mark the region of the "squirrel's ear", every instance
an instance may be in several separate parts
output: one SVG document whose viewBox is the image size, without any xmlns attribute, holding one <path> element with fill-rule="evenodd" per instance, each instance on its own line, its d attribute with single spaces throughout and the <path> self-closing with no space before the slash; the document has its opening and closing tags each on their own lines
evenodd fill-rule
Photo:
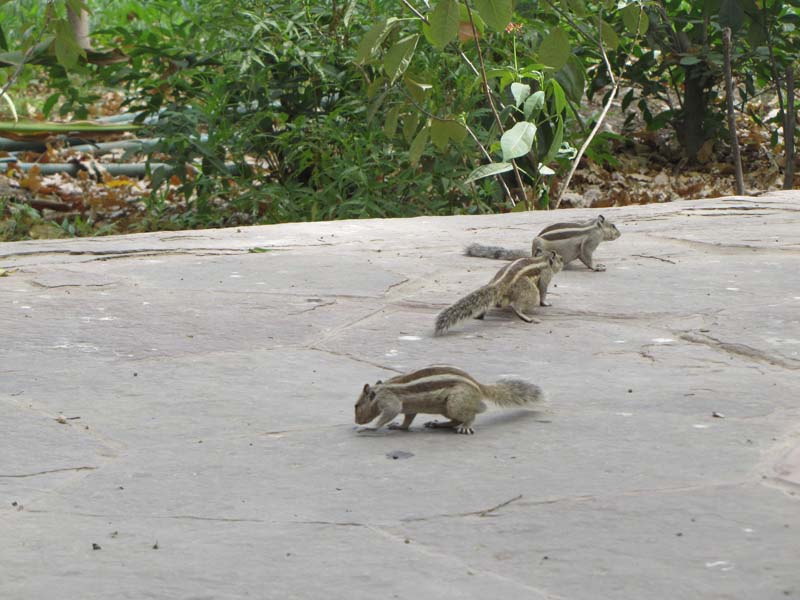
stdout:
<svg viewBox="0 0 800 600">
<path fill-rule="evenodd" d="M 605 221 L 605 219 L 603 215 L 599 215 L 597 218 L 598 223 L 604 223 Z"/>
<path fill-rule="evenodd" d="M 379 385 L 383 383 L 382 380 L 378 380 L 376 383 L 376 385 Z"/>
<path fill-rule="evenodd" d="M 370 386 L 369 384 L 365 384 L 361 393 L 368 394 L 370 390 Z"/>
</svg>

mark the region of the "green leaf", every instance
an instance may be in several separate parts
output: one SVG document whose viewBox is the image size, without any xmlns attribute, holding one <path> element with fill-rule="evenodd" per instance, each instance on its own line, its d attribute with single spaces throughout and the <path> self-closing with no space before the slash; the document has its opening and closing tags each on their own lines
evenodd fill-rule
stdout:
<svg viewBox="0 0 800 600">
<path fill-rule="evenodd" d="M 756 48 L 760 46 L 765 46 L 767 40 L 763 29 L 757 22 L 753 22 L 748 28 L 747 33 L 747 41 L 752 48 Z M 796 17 L 800 18 L 798 15 L 793 15 Z"/>
<path fill-rule="evenodd" d="M 548 88 L 551 92 L 554 104 L 555 113 L 560 115 L 567 106 L 566 97 L 563 89 L 556 79 L 551 79 L 547 81 Z"/>
<path fill-rule="evenodd" d="M 430 133 L 430 138 L 434 145 L 438 150 L 443 151 L 447 148 L 449 141 L 449 131 L 446 125 L 447 121 L 435 118 L 431 120 Z"/>
<path fill-rule="evenodd" d="M 82 10 L 86 10 L 87 12 L 92 13 L 87 4 L 84 0 L 65 0 L 68 6 L 72 11 L 79 14 Z"/>
<path fill-rule="evenodd" d="M 248 250 L 249 253 L 266 253 L 271 251 L 271 249 L 262 247 L 254 247 L 249 249 Z"/>
<path fill-rule="evenodd" d="M 585 76 L 582 62 L 575 56 L 571 54 L 566 64 L 555 74 L 555 78 L 560 84 L 569 98 L 578 104 L 583 96 L 585 85 Z"/>
<path fill-rule="evenodd" d="M 680 64 L 687 66 L 695 65 L 701 62 L 700 58 L 694 55 L 689 55 L 681 58 Z"/>
<path fill-rule="evenodd" d="M 448 134 L 451 140 L 455 141 L 456 143 L 460 143 L 464 141 L 468 134 L 467 130 L 464 125 L 460 122 L 455 120 L 446 121 L 446 125 L 448 130 Z"/>
<path fill-rule="evenodd" d="M 531 91 L 530 85 L 517 82 L 511 83 L 511 93 L 514 98 L 515 102 L 515 106 L 519 107 L 526 98 L 530 95 Z"/>
<path fill-rule="evenodd" d="M 3 29 L 0 25 L 0 49 L 6 51 L 8 50 L 8 46 L 6 38 L 3 31 Z"/>
<path fill-rule="evenodd" d="M 675 110 L 665 110 L 650 119 L 650 120 L 647 124 L 647 130 L 654 131 L 661 129 L 669 124 L 675 117 Z"/>
<path fill-rule="evenodd" d="M 606 49 L 615 50 L 619 47 L 619 39 L 615 31 L 611 25 L 600 19 L 598 19 L 599 23 L 598 23 L 601 39 Z"/>
<path fill-rule="evenodd" d="M 537 116 L 544 106 L 545 100 L 545 91 L 539 90 L 526 99 L 523 109 L 526 119 L 530 119 Z"/>
<path fill-rule="evenodd" d="M 730 27 L 733 33 L 737 32 L 742 26 L 744 18 L 744 10 L 742 4 L 742 0 L 723 0 L 719 12 L 719 22 L 722 27 Z"/>
<path fill-rule="evenodd" d="M 55 36 L 54 49 L 57 60 L 65 69 L 70 70 L 77 66 L 79 58 L 85 55 L 85 51 L 79 47 L 76 40 L 72 29 L 69 23 L 66 19 L 58 19 L 54 25 Z"/>
<path fill-rule="evenodd" d="M 529 122 L 522 121 L 517 123 L 503 134 L 500 141 L 504 162 L 527 154 L 530 150 L 533 143 L 536 131 L 536 126 Z"/>
<path fill-rule="evenodd" d="M 504 31 L 511 20 L 513 12 L 512 0 L 474 0 L 474 5 L 482 18 L 490 27 L 498 31 Z"/>
<path fill-rule="evenodd" d="M 577 17 L 583 18 L 587 16 L 588 12 L 584 3 L 583 0 L 562 0 L 562 4 L 568 11 L 573 13 Z"/>
<path fill-rule="evenodd" d="M 400 20 L 392 16 L 391 18 L 381 18 L 376 23 L 365 35 L 359 44 L 356 54 L 356 63 L 361 64 L 367 62 L 371 59 L 387 36 Z"/>
<path fill-rule="evenodd" d="M 406 75 L 404 78 L 404 83 L 411 96 L 419 103 L 423 103 L 426 93 L 434 87 L 430 84 L 418 82 Z"/>
<path fill-rule="evenodd" d="M 379 76 L 369 83 L 366 90 L 366 95 L 367 99 L 372 100 L 379 92 L 385 91 L 386 83 L 386 78 L 382 76 Z"/>
<path fill-rule="evenodd" d="M 566 32 L 557 27 L 552 29 L 539 46 L 539 61 L 550 67 L 557 70 L 564 66 L 569 58 L 570 50 L 569 38 Z"/>
<path fill-rule="evenodd" d="M 384 68 L 390 80 L 390 85 L 395 82 L 398 77 L 404 73 L 410 63 L 419 38 L 418 33 L 401 39 L 390 49 L 387 52 L 384 59 Z"/>
<path fill-rule="evenodd" d="M 538 169 L 540 175 L 545 176 L 551 176 L 556 174 L 556 172 L 552 169 L 546 165 L 540 163 Z"/>
<path fill-rule="evenodd" d="M 412 142 L 409 149 L 409 161 L 412 166 L 416 166 L 418 163 L 421 157 L 429 136 L 429 131 L 427 126 L 422 128 Z"/>
<path fill-rule="evenodd" d="M 42 112 L 46 119 L 50 113 L 53 107 L 60 97 L 60 92 L 55 92 L 49 96 L 45 101 L 42 107 Z"/>
<path fill-rule="evenodd" d="M 430 38 L 433 45 L 441 50 L 458 35 L 460 15 L 459 3 L 455 0 L 440 0 L 428 17 L 430 26 Z"/>
<path fill-rule="evenodd" d="M 559 117 L 554 136 L 546 155 L 542 159 L 541 163 L 546 163 L 553 159 L 558 152 L 563 140 L 564 130 L 563 118 Z"/>
<path fill-rule="evenodd" d="M 411 113 L 406 119 L 403 124 L 403 130 L 402 128 L 403 135 L 406 141 L 409 142 L 413 139 L 415 133 L 416 133 L 419 122 L 419 115 L 416 113 Z"/>
<path fill-rule="evenodd" d="M 630 105 L 634 98 L 634 90 L 632 87 L 625 95 L 623 99 L 621 104 L 621 108 L 623 112 L 627 110 L 628 106 Z"/>
<path fill-rule="evenodd" d="M 483 178 L 507 172 L 513 169 L 513 164 L 506 162 L 502 162 L 500 163 L 492 163 L 480 166 L 471 172 L 469 176 L 465 181 L 466 184 Z"/>
<path fill-rule="evenodd" d="M 621 10 L 624 25 L 631 34 L 642 36 L 647 32 L 649 25 L 649 19 L 646 13 L 640 5 L 636 4 L 630 4 Z M 637 24 L 638 26 L 638 33 L 637 30 Z"/>
<path fill-rule="evenodd" d="M 435 118 L 431 120 L 430 133 L 430 137 L 435 146 L 441 151 L 445 150 L 450 140 L 460 143 L 466 137 L 467 132 L 464 126 L 454 119 L 439 119 Z"/>
<path fill-rule="evenodd" d="M 383 127 L 383 131 L 386 136 L 390 138 L 395 136 L 401 107 L 399 105 L 391 108 L 387 113 L 385 122 Z"/>
</svg>

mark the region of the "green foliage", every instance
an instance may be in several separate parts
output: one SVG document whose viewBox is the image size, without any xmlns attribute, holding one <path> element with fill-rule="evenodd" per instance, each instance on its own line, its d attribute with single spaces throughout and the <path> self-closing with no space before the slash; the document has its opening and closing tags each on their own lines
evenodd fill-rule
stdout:
<svg viewBox="0 0 800 600">
<path fill-rule="evenodd" d="M 719 94 L 722 71 L 721 31 L 727 25 L 734 31 L 734 55 L 739 107 L 776 85 L 799 56 L 800 1 L 720 0 L 709 2 L 630 0 L 567 0 L 529 4 L 510 0 L 408 0 L 415 10 L 395 1 L 243 0 L 235 4 L 222 0 L 91 1 L 94 46 L 124 52 L 127 61 L 101 66 L 76 46 L 66 20 L 66 5 L 78 0 L 20 0 L 0 5 L 0 64 L 16 65 L 47 21 L 34 61 L 47 71 L 53 92 L 42 105 L 44 112 L 84 117 L 104 87 L 126 90 L 126 108 L 157 118 L 145 133 L 161 139 L 152 156 L 153 162 L 169 162 L 173 170 L 153 173 L 154 192 L 147 203 L 152 218 L 143 227 L 201 226 L 296 220 L 464 213 L 511 209 L 496 182 L 500 177 L 510 189 L 522 182 L 537 205 L 547 206 L 553 176 L 562 177 L 589 131 L 576 113 L 586 96 L 609 92 L 612 81 L 605 63 L 629 90 L 621 99 L 624 112 L 638 111 L 651 131 L 669 126 L 690 155 L 725 133 Z M 613 166 L 617 138 L 600 133 L 587 148 L 587 159 Z M 17 210 L 20 226 L 34 216 Z M 167 210 L 174 205 L 185 207 L 179 216 Z M 482 86 L 484 69 L 491 101 Z"/>
</svg>

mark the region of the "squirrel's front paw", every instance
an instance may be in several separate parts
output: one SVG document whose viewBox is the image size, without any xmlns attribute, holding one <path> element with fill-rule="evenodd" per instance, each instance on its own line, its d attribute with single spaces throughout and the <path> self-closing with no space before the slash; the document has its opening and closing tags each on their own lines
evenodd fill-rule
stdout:
<svg viewBox="0 0 800 600">
<path fill-rule="evenodd" d="M 408 427 L 404 427 L 402 424 L 394 423 L 390 423 L 387 427 L 388 429 L 393 430 L 397 430 L 408 431 Z"/>
<path fill-rule="evenodd" d="M 462 434 L 470 435 L 474 434 L 474 429 L 471 427 L 461 424 L 456 427 L 455 430 L 457 433 Z"/>
<path fill-rule="evenodd" d="M 593 269 L 595 271 L 601 272 L 606 270 L 606 266 L 602 264 L 596 264 Z"/>
</svg>

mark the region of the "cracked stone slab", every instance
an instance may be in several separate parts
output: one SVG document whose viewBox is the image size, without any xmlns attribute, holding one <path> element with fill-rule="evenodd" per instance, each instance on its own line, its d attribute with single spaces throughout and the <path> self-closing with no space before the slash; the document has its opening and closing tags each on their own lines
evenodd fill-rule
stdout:
<svg viewBox="0 0 800 600">
<path fill-rule="evenodd" d="M 790 192 L 755 198 L 723 198 L 601 210 L 622 232 L 621 239 L 600 245 L 595 255 L 609 270 L 598 274 L 574 264 L 555 277 L 538 325 L 524 324 L 508 312 L 491 311 L 484 321 L 467 321 L 442 337 L 432 337 L 434 317 L 446 305 L 487 282 L 504 263 L 463 256 L 463 248 L 473 242 L 524 248 L 554 214 L 541 213 L 310 223 L 0 245 L 0 268 L 19 269 L 0 280 L 0 590 L 0 598 L 54 600 L 65 597 L 252 598 L 321 597 L 631 599 L 798 597 L 800 460 L 800 380 L 797 376 L 800 296 L 800 193 Z M 484 382 L 515 374 L 542 386 L 547 400 L 532 410 L 491 409 L 477 417 L 475 437 L 424 428 L 421 414 L 408 431 L 356 432 L 352 408 L 363 384 L 435 362 L 457 364 Z M 596 216 L 597 211 L 585 209 L 558 214 L 578 221 Z"/>
<path fill-rule="evenodd" d="M 68 403 L 62 403 L 61 409 L 43 410 L 35 398 L 22 392 L 9 396 L 0 392 L 0 420 L 2 431 L 2 454 L 0 458 L 0 495 L 3 499 L 3 511 L 10 508 L 22 510 L 33 501 L 46 496 L 76 480 L 80 480 L 91 472 L 101 468 L 116 457 L 116 449 L 98 436 L 81 416 L 70 411 Z M 67 411 L 63 415 L 59 410 Z"/>
</svg>

